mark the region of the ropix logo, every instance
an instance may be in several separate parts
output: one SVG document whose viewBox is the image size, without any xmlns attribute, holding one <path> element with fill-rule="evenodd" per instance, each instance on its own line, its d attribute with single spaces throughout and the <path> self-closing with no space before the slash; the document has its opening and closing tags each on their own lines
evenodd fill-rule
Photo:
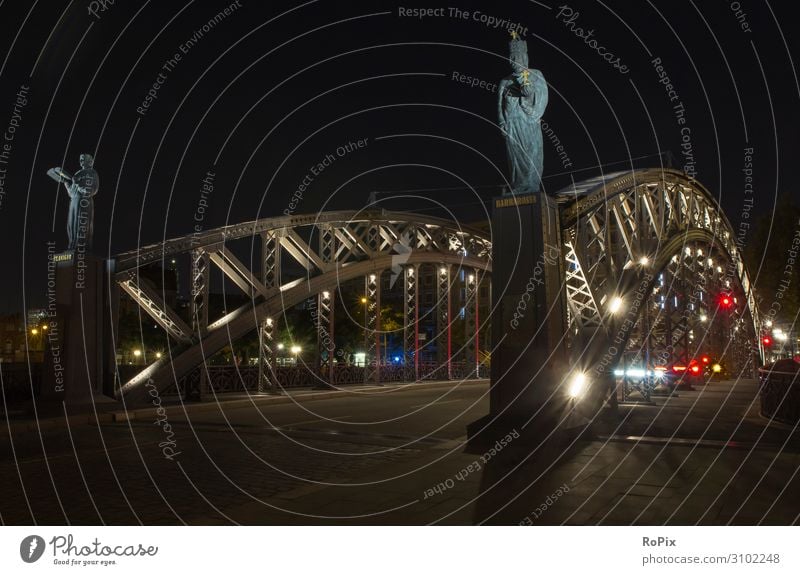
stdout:
<svg viewBox="0 0 800 575">
<path fill-rule="evenodd" d="M 35 535 L 29 535 L 23 539 L 20 545 L 20 555 L 23 561 L 27 563 L 33 563 L 40 559 L 46 549 L 45 541 L 41 536 Z"/>
</svg>

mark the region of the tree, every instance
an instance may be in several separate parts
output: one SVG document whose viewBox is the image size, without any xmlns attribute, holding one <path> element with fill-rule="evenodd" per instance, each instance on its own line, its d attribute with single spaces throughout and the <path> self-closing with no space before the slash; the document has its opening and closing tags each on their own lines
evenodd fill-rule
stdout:
<svg viewBox="0 0 800 575">
<path fill-rule="evenodd" d="M 782 194 L 777 201 L 775 213 L 762 216 L 757 220 L 752 229 L 752 234 L 744 249 L 744 258 L 759 301 L 759 307 L 763 317 L 779 323 L 793 323 L 800 308 L 800 240 L 800 208 L 789 194 Z"/>
</svg>

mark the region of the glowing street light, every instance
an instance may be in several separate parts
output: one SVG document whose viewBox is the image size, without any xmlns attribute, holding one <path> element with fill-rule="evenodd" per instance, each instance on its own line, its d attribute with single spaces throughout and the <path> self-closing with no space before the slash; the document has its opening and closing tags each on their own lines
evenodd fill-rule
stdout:
<svg viewBox="0 0 800 575">
<path fill-rule="evenodd" d="M 137 349 L 136 348 L 133 352 L 133 355 L 138 358 L 138 356 L 139 358 L 142 354 L 141 350 Z"/>
<path fill-rule="evenodd" d="M 615 314 L 622 308 L 623 302 L 622 298 L 618 297 L 614 297 L 610 302 L 609 309 L 610 313 Z"/>
<path fill-rule="evenodd" d="M 361 297 L 360 301 L 361 301 L 362 304 L 367 304 L 368 302 L 368 298 L 366 297 Z"/>
<path fill-rule="evenodd" d="M 278 343 L 277 345 L 277 349 L 280 350 L 284 350 L 285 346 L 283 343 Z"/>
<path fill-rule="evenodd" d="M 291 353 L 295 355 L 295 356 L 299 354 L 302 350 L 302 348 L 301 347 L 297 345 L 293 345 L 290 349 Z"/>
<path fill-rule="evenodd" d="M 37 335 L 38 333 L 38 329 L 36 328 L 32 328 L 31 330 L 31 334 L 33 335 Z"/>
<path fill-rule="evenodd" d="M 570 383 L 568 390 L 568 395 L 573 399 L 578 397 L 583 391 L 585 387 L 586 383 L 586 377 L 585 373 L 581 372 L 576 372 L 573 377 Z"/>
</svg>

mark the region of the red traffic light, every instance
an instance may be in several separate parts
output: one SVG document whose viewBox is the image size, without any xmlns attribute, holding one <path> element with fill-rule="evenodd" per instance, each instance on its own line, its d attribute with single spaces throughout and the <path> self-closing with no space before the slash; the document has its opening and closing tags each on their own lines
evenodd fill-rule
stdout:
<svg viewBox="0 0 800 575">
<path fill-rule="evenodd" d="M 762 339 L 762 341 L 763 345 L 768 347 L 772 345 L 772 338 L 768 336 L 764 336 Z"/>
<path fill-rule="evenodd" d="M 728 294 L 724 294 L 720 296 L 719 302 L 722 308 L 729 308 L 733 305 L 734 301 L 732 297 Z"/>
<path fill-rule="evenodd" d="M 707 355 L 703 355 L 701 358 L 702 363 L 705 364 L 709 364 L 710 362 L 710 357 Z"/>
</svg>

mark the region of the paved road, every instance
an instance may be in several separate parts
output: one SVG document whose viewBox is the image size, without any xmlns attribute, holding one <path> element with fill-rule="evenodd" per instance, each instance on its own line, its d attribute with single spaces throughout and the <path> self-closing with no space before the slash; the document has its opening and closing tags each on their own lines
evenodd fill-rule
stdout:
<svg viewBox="0 0 800 575">
<path fill-rule="evenodd" d="M 487 384 L 473 384 L 449 388 L 396 390 L 384 387 L 311 402 L 173 414 L 159 424 L 157 415 L 127 423 L 73 426 L 67 429 L 0 437 L 0 477 L 5 493 L 0 502 L 0 520 L 6 524 L 176 524 L 236 523 L 259 524 L 463 524 L 486 523 L 513 524 L 658 524 L 793 523 L 800 512 L 800 443 L 790 429 L 767 426 L 751 407 L 757 390 L 754 382 L 724 382 L 658 401 L 652 406 L 623 406 L 619 419 L 596 426 L 594 435 L 576 440 L 561 437 L 543 442 L 512 442 L 495 453 L 465 453 L 465 425 L 488 412 Z"/>
</svg>

